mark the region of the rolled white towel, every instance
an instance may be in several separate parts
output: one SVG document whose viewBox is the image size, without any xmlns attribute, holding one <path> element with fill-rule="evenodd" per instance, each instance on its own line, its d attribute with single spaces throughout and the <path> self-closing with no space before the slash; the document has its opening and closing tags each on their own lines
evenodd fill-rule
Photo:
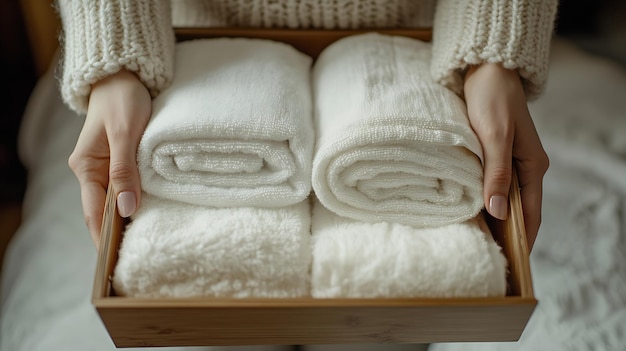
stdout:
<svg viewBox="0 0 626 351">
<path fill-rule="evenodd" d="M 278 207 L 298 203 L 307 197 L 311 191 L 310 176 L 313 147 L 312 108 L 310 78 L 311 58 L 283 43 L 268 40 L 239 38 L 235 39 L 220 38 L 216 39 L 200 39 L 177 44 L 174 79 L 171 85 L 154 100 L 152 117 L 140 142 L 138 153 L 138 163 L 144 191 L 164 198 L 209 206 L 245 206 Z"/>
<path fill-rule="evenodd" d="M 417 228 L 396 223 L 382 222 L 375 223 L 359 221 L 336 215 L 317 202 L 313 206 L 312 227 L 313 250 L 312 273 L 312 296 L 318 298 L 377 298 L 444 297 L 474 297 L 505 296 L 507 284 L 507 260 L 498 244 L 494 241 L 482 214 L 467 221 L 434 228 Z"/>
<path fill-rule="evenodd" d="M 476 216 L 484 205 L 482 198 L 482 150 L 478 139 L 469 124 L 465 105 L 461 98 L 433 81 L 429 74 L 431 45 L 417 40 L 373 33 L 368 33 L 341 39 L 324 50 L 313 67 L 314 105 L 314 120 L 317 136 L 312 175 L 312 186 L 318 198 L 328 209 L 342 216 L 368 221 L 388 221 L 422 227 L 444 225 L 467 220 Z"/>
<path fill-rule="evenodd" d="M 142 205 L 126 229 L 119 251 L 119 255 L 112 279 L 113 288 L 118 295 L 133 297 L 190 297 L 199 296 L 243 298 L 250 297 L 293 297 L 310 296 L 310 274 L 311 252 L 310 229 L 310 206 L 308 200 L 295 205 L 277 209 L 245 207 L 235 208 L 212 208 L 168 200 L 145 194 L 142 198 Z"/>
</svg>

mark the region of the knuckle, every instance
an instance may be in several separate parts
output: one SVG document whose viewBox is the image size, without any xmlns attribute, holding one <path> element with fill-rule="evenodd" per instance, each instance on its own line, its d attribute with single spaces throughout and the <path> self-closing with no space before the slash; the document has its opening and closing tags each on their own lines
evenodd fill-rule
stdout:
<svg viewBox="0 0 626 351">
<path fill-rule="evenodd" d="M 116 162 L 111 164 L 109 170 L 109 176 L 111 180 L 118 181 L 126 181 L 132 178 L 133 174 L 132 168 L 128 165 L 120 162 Z"/>
<path fill-rule="evenodd" d="M 546 173 L 550 166 L 550 162 L 549 157 L 545 151 L 542 151 L 541 155 L 538 158 L 537 166 L 538 170 L 542 175 Z"/>
<path fill-rule="evenodd" d="M 511 172 L 512 172 L 510 167 L 502 166 L 498 166 L 491 168 L 486 176 L 489 182 L 500 185 L 504 185 L 509 186 L 511 179 Z"/>
<path fill-rule="evenodd" d="M 75 151 L 73 152 L 72 152 L 68 158 L 68 165 L 73 172 L 77 175 L 78 175 L 84 172 L 86 162 L 84 157 L 83 157 Z"/>
<path fill-rule="evenodd" d="M 73 152 L 68 158 L 68 166 L 75 172 L 78 166 L 78 163 L 79 161 L 75 153 Z"/>
<path fill-rule="evenodd" d="M 533 158 L 527 160 L 522 168 L 523 172 L 533 176 L 533 178 L 540 178 L 544 176 L 550 166 L 550 161 L 548 156 L 544 150 L 540 150 L 538 153 L 533 156 Z"/>
</svg>

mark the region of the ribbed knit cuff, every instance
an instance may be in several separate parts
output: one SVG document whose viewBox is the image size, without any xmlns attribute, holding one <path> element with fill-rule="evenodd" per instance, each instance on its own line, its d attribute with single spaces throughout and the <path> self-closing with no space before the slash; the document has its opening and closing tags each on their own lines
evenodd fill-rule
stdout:
<svg viewBox="0 0 626 351">
<path fill-rule="evenodd" d="M 434 9 L 434 0 L 421 1 L 409 0 L 352 0 L 348 1 L 340 0 L 226 0 L 222 1 L 208 0 L 173 0 L 172 5 L 172 11 L 173 23 L 177 26 L 221 26 L 305 29 L 306 28 L 335 29 L 362 28 L 403 27 L 412 26 L 427 27 L 431 26 Z"/>
<path fill-rule="evenodd" d="M 169 0 L 134 0 L 102 1 L 58 0 L 58 9 L 63 25 L 62 41 L 63 49 L 61 80 L 61 91 L 64 100 L 72 109 L 80 113 L 86 112 L 92 84 L 105 77 L 115 73 L 123 68 L 135 72 L 154 97 L 170 83 L 173 72 L 173 60 L 175 39 L 171 25 Z"/>
<path fill-rule="evenodd" d="M 488 63 L 501 63 L 505 68 L 517 70 L 524 82 L 527 99 L 532 100 L 542 92 L 547 75 L 550 45 L 558 1 L 554 0 L 439 0 L 435 16 L 433 35 L 433 56 L 431 70 L 434 79 L 459 94 L 463 95 L 463 74 L 469 65 Z"/>
</svg>

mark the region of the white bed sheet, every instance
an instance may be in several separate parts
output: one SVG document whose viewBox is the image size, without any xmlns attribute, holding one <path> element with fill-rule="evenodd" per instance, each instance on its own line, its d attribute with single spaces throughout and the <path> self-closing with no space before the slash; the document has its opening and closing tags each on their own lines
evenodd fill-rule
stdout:
<svg viewBox="0 0 626 351">
<path fill-rule="evenodd" d="M 530 107 L 552 163 L 544 184 L 545 198 L 541 232 L 531 256 L 532 271 L 539 304 L 520 341 L 516 343 L 431 344 L 435 351 L 472 350 L 626 350 L 626 70 L 602 59 L 585 54 L 563 40 L 555 40 L 552 52 L 551 75 L 544 95 Z M 55 78 L 50 73 L 41 79 L 31 98 L 20 132 L 20 156 L 29 170 L 28 188 L 24 204 L 23 222 L 6 253 L 2 276 L 0 316 L 0 351 L 70 350 L 115 350 L 90 301 L 96 254 L 82 218 L 78 183 L 67 166 L 67 160 L 80 130 L 83 119 L 69 112 L 59 99 Z"/>
</svg>

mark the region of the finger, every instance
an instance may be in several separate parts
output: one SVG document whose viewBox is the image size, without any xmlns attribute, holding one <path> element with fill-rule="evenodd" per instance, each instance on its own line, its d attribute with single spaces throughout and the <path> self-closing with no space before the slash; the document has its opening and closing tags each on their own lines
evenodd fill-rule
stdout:
<svg viewBox="0 0 626 351">
<path fill-rule="evenodd" d="M 77 141 L 76 146 L 72 153 L 68 159 L 68 165 L 75 175 L 79 183 L 81 191 L 81 200 L 84 218 L 86 224 L 96 248 L 98 249 L 105 198 L 105 188 L 108 183 L 108 174 L 100 171 L 108 169 L 108 150 L 105 149 L 99 150 L 91 146 L 94 140 L 98 140 L 97 124 L 91 123 L 88 116 Z M 95 151 L 95 155 L 89 155 L 85 153 L 85 150 Z"/>
<path fill-rule="evenodd" d="M 81 199 L 85 220 L 85 221 L 97 251 L 99 246 L 101 229 L 103 217 L 105 200 L 106 198 L 106 191 L 103 185 L 96 182 L 83 182 L 81 185 Z"/>
<path fill-rule="evenodd" d="M 531 251 L 536 240 L 541 222 L 542 187 L 542 181 L 533 181 L 535 182 L 527 183 L 521 187 L 520 192 L 524 217 L 524 221 L 529 248 Z"/>
<path fill-rule="evenodd" d="M 537 131 L 529 114 L 524 118 L 517 120 L 517 129 L 520 133 L 524 133 L 525 137 L 515 139 L 515 150 L 519 150 L 513 156 L 516 162 L 521 192 L 524 219 L 529 246 L 532 249 L 538 233 L 541 224 L 542 198 L 542 190 L 543 178 L 549 166 L 549 160 L 547 155 L 541 144 Z"/>
<path fill-rule="evenodd" d="M 116 194 L 117 204 L 119 215 L 125 218 L 129 217 L 135 212 L 139 204 L 141 188 L 139 175 L 136 160 L 136 152 L 139 141 L 139 137 L 122 131 L 109 131 L 110 160 L 109 173 L 109 179 Z"/>
<path fill-rule="evenodd" d="M 481 138 L 481 142 L 483 146 L 484 158 L 484 199 L 486 208 L 489 214 L 498 219 L 505 220 L 508 216 L 508 195 L 511 181 L 513 136 L 512 128 L 505 125 L 498 126 L 494 124 L 493 126 L 498 130 L 492 130 Z"/>
</svg>

